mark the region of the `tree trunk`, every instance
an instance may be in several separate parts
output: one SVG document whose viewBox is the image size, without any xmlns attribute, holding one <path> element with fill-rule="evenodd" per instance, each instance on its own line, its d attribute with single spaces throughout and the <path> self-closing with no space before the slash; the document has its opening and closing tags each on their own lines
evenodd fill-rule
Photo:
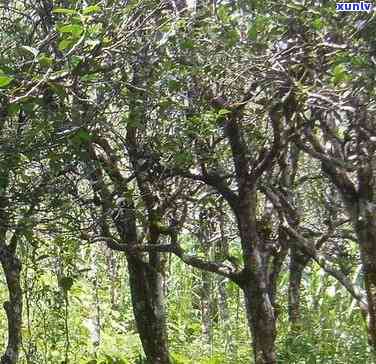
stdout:
<svg viewBox="0 0 376 364">
<path fill-rule="evenodd" d="M 210 347 L 212 343 L 212 309 L 212 299 L 211 294 L 212 290 L 211 283 L 211 277 L 209 272 L 203 271 L 201 277 L 201 287 L 200 291 L 201 307 L 202 332 L 206 344 Z"/>
<path fill-rule="evenodd" d="M 356 225 L 356 231 L 359 241 L 361 263 L 364 275 L 365 288 L 367 296 L 368 310 L 368 338 L 370 346 L 376 351 L 376 228 L 373 216 L 360 216 Z"/>
<path fill-rule="evenodd" d="M 373 184 L 375 172 L 373 167 L 370 163 L 367 168 L 358 171 L 358 191 L 350 195 L 345 188 L 340 189 L 344 201 L 353 225 L 357 236 L 364 279 L 366 293 L 367 297 L 368 315 L 368 338 L 369 344 L 376 352 L 376 228 L 375 215 L 376 211 L 375 204 L 375 193 Z"/>
<path fill-rule="evenodd" d="M 276 322 L 274 313 L 274 309 L 270 300 L 267 273 L 267 260 L 265 260 L 260 249 L 263 243 L 257 233 L 255 215 L 251 214 L 252 209 L 248 208 L 239 214 L 239 223 L 243 252 L 243 257 L 245 264 L 245 268 L 243 274 L 242 288 L 244 293 L 245 299 L 247 317 L 253 340 L 253 345 L 255 364 L 276 364 L 275 342 L 276 334 Z M 255 203 L 255 199 L 249 199 L 250 207 Z"/>
<path fill-rule="evenodd" d="M 16 364 L 18 360 L 21 341 L 22 315 L 22 293 L 20 281 L 21 263 L 19 259 L 6 247 L 2 247 L 1 250 L 0 258 L 6 279 L 9 295 L 9 301 L 4 302 L 4 308 L 6 312 L 8 324 L 8 341 L 5 353 L 1 358 L 1 364 Z"/>
<path fill-rule="evenodd" d="M 160 253 L 152 252 L 148 254 L 149 260 L 147 264 L 140 255 L 131 256 L 127 257 L 133 308 L 137 326 L 142 344 L 149 364 L 170 364 L 164 301 L 163 280 L 163 263 Z M 125 147 L 129 154 L 130 161 L 135 171 L 137 184 L 147 212 L 149 233 L 148 244 L 157 244 L 160 237 L 158 225 L 162 211 L 158 210 L 155 193 L 144 164 L 140 165 L 140 151 L 147 154 L 149 150 L 143 143 L 143 129 L 139 130 L 138 125 L 146 125 L 148 119 L 145 108 L 148 96 L 143 91 L 139 91 L 138 87 L 144 88 L 143 82 L 151 76 L 150 64 L 146 63 L 148 47 L 144 47 L 144 54 L 140 55 L 139 63 L 135 64 L 133 68 L 134 73 L 132 83 L 136 87 L 129 100 L 130 115 L 127 130 Z M 138 241 L 136 222 L 136 217 L 134 213 L 131 219 L 127 218 L 124 225 L 127 231 L 125 241 L 127 237 L 133 244 Z M 133 200 L 129 207 L 134 211 Z M 145 101 L 140 104 L 140 99 Z"/>
<path fill-rule="evenodd" d="M 288 243 L 286 234 L 285 234 L 280 227 L 278 235 L 278 244 L 280 248 L 279 252 L 274 252 L 271 262 L 268 265 L 268 290 L 271 303 L 274 309 L 275 320 L 277 320 L 279 314 L 281 309 L 279 303 L 277 299 L 278 278 L 282 269 L 283 269 L 283 265 L 289 250 L 288 247 Z"/>
<path fill-rule="evenodd" d="M 234 350 L 233 339 L 231 333 L 231 328 L 230 315 L 228 301 L 228 294 L 226 289 L 227 287 L 227 281 L 225 278 L 217 276 L 216 278 L 218 289 L 218 301 L 219 313 L 225 338 L 225 346 L 226 352 L 232 353 Z"/>
<path fill-rule="evenodd" d="M 130 284 L 133 308 L 137 327 L 146 357 L 149 364 L 170 364 L 167 340 L 167 333 L 163 300 L 162 275 L 158 269 L 159 261 L 159 254 L 151 254 L 151 256 L 149 264 L 142 261 L 141 257 L 135 256 L 131 256 L 127 257 Z"/>
<path fill-rule="evenodd" d="M 288 313 L 292 331 L 294 331 L 300 327 L 301 321 L 300 298 L 301 298 L 301 285 L 302 275 L 307 263 L 309 259 L 295 247 L 291 247 L 291 255 L 289 267 L 289 275 L 288 298 Z"/>
<path fill-rule="evenodd" d="M 232 356 L 235 351 L 233 339 L 231 331 L 231 325 L 229 305 L 228 300 L 227 283 L 227 279 L 220 276 L 216 276 L 216 281 L 218 288 L 218 301 L 219 315 L 221 322 L 225 338 L 225 353 L 229 352 Z M 226 236 L 225 220 L 226 216 L 222 205 L 220 205 L 219 208 L 218 220 L 219 224 L 219 229 L 221 237 L 217 244 L 216 253 L 215 259 L 219 261 L 229 258 L 229 242 Z"/>
<path fill-rule="evenodd" d="M 167 333 L 163 295 L 163 284 L 162 267 L 160 253 L 149 253 L 149 262 L 143 261 L 142 255 L 137 254 L 127 257 L 130 287 L 132 303 L 136 324 L 140 338 L 147 360 L 149 364 L 170 364 L 168 349 Z M 139 240 L 136 221 L 134 201 L 132 196 L 122 202 L 119 206 L 119 214 L 111 216 L 121 239 L 129 245 L 135 245 Z M 102 178 L 102 173 L 99 169 L 95 168 L 93 174 L 92 179 L 101 182 L 97 183 L 96 192 L 100 193 L 104 214 L 111 210 L 111 195 Z M 122 178 L 117 165 L 113 161 L 117 159 L 110 153 L 111 166 L 106 169 L 117 189 L 117 196 L 123 196 L 130 195 L 128 190 Z M 103 236 L 111 236 L 109 227 L 104 220 L 101 227 Z M 150 234 L 151 243 L 157 243 L 159 235 L 151 227 Z M 97 157 L 93 148 L 89 146 L 90 157 L 86 160 L 96 161 Z M 107 143 L 102 138 L 101 143 Z M 123 211 L 128 211 L 125 215 Z"/>
<path fill-rule="evenodd" d="M 253 341 L 253 347 L 255 364 L 276 364 L 275 340 L 276 336 L 276 323 L 274 309 L 269 295 L 268 260 L 264 250 L 266 242 L 259 236 L 256 217 L 257 205 L 256 189 L 245 187 L 242 194 L 243 197 L 238 206 L 236 213 L 242 248 L 244 265 L 243 275 L 240 285 L 244 292 L 247 317 Z"/>
<path fill-rule="evenodd" d="M 267 293 L 262 287 L 258 287 L 252 283 L 248 283 L 243 289 L 245 298 L 247 319 L 250 327 L 253 341 L 254 360 L 255 364 L 276 364 L 275 342 L 276 334 L 276 328 L 274 315 L 272 306 Z"/>
</svg>

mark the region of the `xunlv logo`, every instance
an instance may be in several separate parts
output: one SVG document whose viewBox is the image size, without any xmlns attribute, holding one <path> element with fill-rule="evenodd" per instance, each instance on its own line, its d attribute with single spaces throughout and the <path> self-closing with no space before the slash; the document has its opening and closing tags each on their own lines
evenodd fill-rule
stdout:
<svg viewBox="0 0 376 364">
<path fill-rule="evenodd" d="M 372 3 L 369 3 L 361 1 L 362 2 L 342 3 L 337 3 L 336 6 L 336 11 L 339 12 L 346 12 L 344 11 L 351 12 L 361 12 L 361 11 L 365 12 L 369 12 L 373 10 L 373 8 Z"/>
</svg>

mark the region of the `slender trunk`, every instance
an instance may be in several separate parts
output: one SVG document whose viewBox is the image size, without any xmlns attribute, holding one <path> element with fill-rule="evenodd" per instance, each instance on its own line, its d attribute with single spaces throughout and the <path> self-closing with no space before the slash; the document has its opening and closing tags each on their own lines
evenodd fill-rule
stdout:
<svg viewBox="0 0 376 364">
<path fill-rule="evenodd" d="M 359 241 L 361 262 L 364 275 L 365 288 L 367 296 L 368 310 L 368 338 L 370 346 L 376 351 L 376 227 L 372 217 L 370 219 L 364 220 L 362 218 L 358 219 L 358 223 L 356 225 L 356 230 Z"/>
<path fill-rule="evenodd" d="M 292 329 L 298 328 L 301 321 L 300 301 L 301 293 L 301 283 L 302 275 L 304 267 L 298 263 L 292 258 L 289 269 L 290 271 L 288 291 L 288 311 L 289 319 Z"/>
<path fill-rule="evenodd" d="M 218 289 L 218 302 L 219 316 L 221 323 L 225 339 L 225 352 L 231 353 L 232 356 L 235 351 L 233 340 L 234 339 L 231 330 L 230 313 L 228 301 L 227 283 L 227 279 L 220 276 L 216 276 L 216 281 Z M 226 236 L 226 230 L 225 223 L 226 217 L 224 209 L 222 203 L 219 207 L 218 221 L 219 225 L 219 230 L 221 237 L 217 244 L 216 248 L 215 259 L 219 261 L 229 258 L 229 242 Z"/>
<path fill-rule="evenodd" d="M 367 299 L 368 323 L 368 340 L 369 344 L 376 353 L 376 233 L 375 210 L 375 202 L 373 197 L 375 193 L 374 188 L 371 184 L 372 181 L 371 174 L 372 169 L 370 164 L 369 168 L 358 175 L 359 187 L 356 200 L 346 199 L 345 191 L 341 191 L 358 240 L 362 268 L 364 275 L 364 280 Z"/>
<path fill-rule="evenodd" d="M 97 352 L 101 342 L 101 313 L 99 292 L 100 282 L 98 282 L 99 278 L 97 264 L 93 264 L 97 261 L 94 258 L 92 261 L 93 263 L 91 268 L 93 276 L 92 277 L 94 293 L 94 305 L 95 309 L 92 310 L 89 320 L 89 328 L 93 350 L 94 357 L 97 358 Z M 92 254 L 95 254 L 94 250 Z"/>
<path fill-rule="evenodd" d="M 356 183 L 351 179 L 345 169 L 341 169 L 326 161 L 322 160 L 322 170 L 329 176 L 333 183 L 338 189 L 344 202 L 347 211 L 357 236 L 362 267 L 364 275 L 364 280 L 367 299 L 368 321 L 368 339 L 371 347 L 376 351 L 376 224 L 375 219 L 376 207 L 376 185 L 375 181 L 376 173 L 376 163 L 374 157 L 375 152 L 374 143 L 366 143 L 364 136 L 365 130 L 370 130 L 374 129 L 374 124 L 373 119 L 367 116 L 367 111 L 356 100 L 357 117 L 353 125 L 355 136 L 352 140 L 356 145 L 356 152 L 360 157 L 362 162 L 357 164 L 356 179 Z M 368 156 L 364 159 L 364 150 Z"/>
<path fill-rule="evenodd" d="M 201 271 L 201 279 L 199 292 L 200 300 L 201 319 L 202 329 L 202 334 L 207 347 L 202 349 L 205 351 L 211 347 L 212 341 L 213 311 L 212 282 L 212 278 L 210 273 L 206 271 Z M 211 233 L 211 223 L 209 218 L 201 212 L 200 215 L 200 220 L 202 221 L 199 227 L 198 234 L 198 238 L 202 245 L 202 249 L 206 260 L 210 260 L 210 256 L 212 253 L 211 245 L 209 241 Z"/>
<path fill-rule="evenodd" d="M 127 258 L 128 264 L 130 284 L 133 308 L 137 327 L 146 357 L 149 364 L 170 364 L 167 340 L 167 332 L 165 318 L 165 311 L 163 301 L 162 275 L 158 270 L 159 254 L 152 254 L 149 264 L 142 261 L 141 257 L 131 256 Z"/>
<path fill-rule="evenodd" d="M 374 218 L 374 211 L 370 210 L 370 208 L 374 204 L 369 201 L 364 201 L 361 198 L 352 205 L 347 201 L 347 209 L 356 233 L 358 241 L 362 268 L 364 275 L 364 281 L 367 300 L 367 326 L 368 340 L 369 344 L 376 353 L 376 226 Z"/>
<path fill-rule="evenodd" d="M 273 254 L 272 259 L 268 266 L 268 290 L 271 303 L 274 308 L 275 319 L 276 321 L 280 312 L 280 307 L 279 303 L 277 299 L 278 278 L 283 267 L 284 262 L 288 253 L 288 243 L 286 235 L 280 228 L 279 230 L 278 237 L 278 244 L 280 248 L 280 251 L 275 251 Z"/>
<path fill-rule="evenodd" d="M 301 299 L 301 285 L 302 275 L 308 261 L 308 258 L 296 248 L 292 246 L 291 251 L 291 255 L 289 267 L 289 275 L 288 298 L 288 306 L 289 322 L 290 322 L 292 331 L 298 330 L 300 326 L 301 322 L 300 297 Z"/>
<path fill-rule="evenodd" d="M 108 275 L 111 282 L 110 290 L 111 304 L 112 309 L 116 309 L 118 307 L 117 298 L 117 288 L 116 288 L 118 268 L 116 258 L 114 254 L 113 250 L 107 248 L 105 253 L 107 262 L 108 270 Z"/>
<path fill-rule="evenodd" d="M 233 340 L 231 333 L 231 328 L 230 315 L 228 301 L 228 294 L 226 288 L 227 284 L 227 280 L 222 277 L 217 277 L 218 293 L 218 301 L 219 313 L 225 338 L 225 344 L 226 352 L 232 353 L 234 349 Z"/>
<path fill-rule="evenodd" d="M 219 297 L 218 304 L 219 302 L 219 312 L 221 320 L 224 324 L 227 327 L 230 317 L 228 303 L 228 295 L 226 290 L 227 282 L 225 278 L 221 277 L 217 277 L 217 281 Z"/>
<path fill-rule="evenodd" d="M 211 277 L 209 272 L 203 271 L 201 279 L 201 288 L 200 292 L 201 304 L 202 329 L 202 333 L 207 345 L 210 347 L 212 340 L 212 314 L 211 310 L 212 306 L 212 302 L 211 291 L 212 291 L 211 284 Z"/>
<path fill-rule="evenodd" d="M 8 341 L 5 353 L 1 358 L 0 364 L 16 364 L 18 360 L 21 341 L 22 315 L 22 293 L 20 280 L 21 270 L 21 261 L 6 247 L 2 247 L 0 257 L 1 263 L 6 279 L 9 295 L 9 300 L 4 303 L 4 308 L 6 312 L 8 324 Z"/>
</svg>

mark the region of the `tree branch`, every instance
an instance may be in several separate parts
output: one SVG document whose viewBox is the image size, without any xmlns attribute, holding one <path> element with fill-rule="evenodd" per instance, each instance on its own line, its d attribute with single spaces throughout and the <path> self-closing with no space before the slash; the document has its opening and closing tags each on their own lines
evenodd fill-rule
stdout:
<svg viewBox="0 0 376 364">
<path fill-rule="evenodd" d="M 208 261 L 188 253 L 182 248 L 177 243 L 174 238 L 172 243 L 168 244 L 140 244 L 130 245 L 113 238 L 114 237 L 107 237 L 99 236 L 94 238 L 90 238 L 86 236 L 85 239 L 92 243 L 101 242 L 105 242 L 109 248 L 114 250 L 124 252 L 125 254 L 132 255 L 144 252 L 167 252 L 172 253 L 182 260 L 186 264 L 196 268 L 217 274 L 230 279 L 238 284 L 241 273 L 234 270 L 234 268 L 225 264 L 217 262 Z"/>
</svg>

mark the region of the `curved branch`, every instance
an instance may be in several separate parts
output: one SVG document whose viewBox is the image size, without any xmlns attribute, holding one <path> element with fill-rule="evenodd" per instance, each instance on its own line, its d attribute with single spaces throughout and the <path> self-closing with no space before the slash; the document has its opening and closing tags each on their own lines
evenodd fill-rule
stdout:
<svg viewBox="0 0 376 364">
<path fill-rule="evenodd" d="M 231 207 L 236 211 L 238 203 L 239 196 L 233 191 L 232 191 L 224 180 L 222 176 L 213 173 L 209 173 L 205 175 L 190 173 L 192 172 L 182 170 L 175 168 L 165 170 L 162 172 L 165 177 L 172 176 L 178 176 L 196 181 L 203 182 L 210 186 L 215 188 L 222 197 L 228 202 Z"/>
<path fill-rule="evenodd" d="M 91 243 L 101 242 L 106 242 L 107 246 L 111 249 L 123 252 L 126 254 L 131 255 L 138 254 L 144 252 L 167 252 L 172 253 L 182 260 L 186 264 L 196 268 L 217 274 L 232 280 L 233 281 L 239 284 L 241 272 L 235 271 L 234 268 L 225 264 L 217 262 L 208 261 L 194 255 L 188 253 L 175 242 L 168 244 L 138 244 L 132 245 L 121 242 L 118 240 L 111 237 L 106 237 L 101 236 L 90 239 Z"/>
<path fill-rule="evenodd" d="M 282 227 L 288 234 L 294 238 L 294 241 L 298 247 L 300 249 L 317 263 L 322 269 L 341 283 L 354 299 L 359 303 L 362 310 L 367 308 L 367 304 L 365 300 L 365 295 L 360 288 L 354 286 L 347 276 L 340 271 L 336 270 L 324 257 L 319 255 L 311 243 L 301 235 L 286 222 Z"/>
<path fill-rule="evenodd" d="M 317 253 L 316 247 L 323 245 L 324 239 L 328 239 L 331 235 L 325 234 L 315 242 L 311 242 L 309 241 L 295 230 L 289 223 L 285 217 L 285 207 L 281 202 L 278 195 L 264 188 L 263 190 L 278 211 L 283 224 L 281 227 L 288 235 L 292 237 L 294 243 L 301 251 L 312 259 L 326 272 L 342 284 L 352 297 L 356 299 L 361 309 L 367 312 L 367 305 L 364 292 L 359 288 L 354 286 L 347 276 L 333 267 L 323 256 Z M 342 224 L 343 220 L 339 223 Z"/>
</svg>

